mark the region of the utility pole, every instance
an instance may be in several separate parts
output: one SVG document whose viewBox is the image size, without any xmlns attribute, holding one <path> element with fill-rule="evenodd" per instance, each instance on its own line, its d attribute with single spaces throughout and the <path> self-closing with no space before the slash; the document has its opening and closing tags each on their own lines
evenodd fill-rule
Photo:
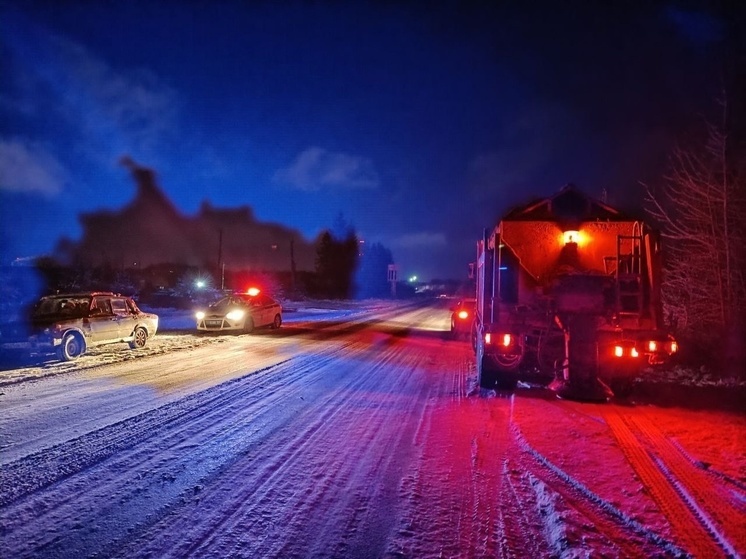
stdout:
<svg viewBox="0 0 746 559">
<path fill-rule="evenodd" d="M 290 255 L 291 277 L 291 291 L 294 295 L 296 288 L 296 264 L 294 254 L 294 239 L 291 238 L 290 243 Z"/>
<path fill-rule="evenodd" d="M 219 230 L 219 237 L 218 258 L 218 269 L 219 271 L 222 267 L 222 255 L 223 235 L 223 231 L 221 227 Z"/>
</svg>

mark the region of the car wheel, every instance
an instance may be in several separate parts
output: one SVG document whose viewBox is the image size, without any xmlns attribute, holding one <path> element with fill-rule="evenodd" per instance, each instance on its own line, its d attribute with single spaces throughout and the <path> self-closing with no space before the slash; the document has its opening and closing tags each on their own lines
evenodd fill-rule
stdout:
<svg viewBox="0 0 746 559">
<path fill-rule="evenodd" d="M 76 333 L 69 333 L 64 336 L 61 346 L 58 350 L 58 357 L 64 361 L 71 361 L 81 356 L 85 350 L 85 343 L 82 337 Z"/>
<path fill-rule="evenodd" d="M 148 336 L 146 330 L 141 327 L 137 327 L 134 332 L 133 339 L 129 344 L 130 349 L 139 349 L 145 347 L 147 340 Z"/>
<path fill-rule="evenodd" d="M 272 326 L 273 329 L 278 329 L 280 328 L 282 323 L 282 319 L 280 314 L 276 314 L 273 321 Z"/>
<path fill-rule="evenodd" d="M 253 332 L 254 328 L 254 323 L 253 319 L 250 317 L 245 320 L 243 329 L 244 333 L 249 333 Z"/>
</svg>

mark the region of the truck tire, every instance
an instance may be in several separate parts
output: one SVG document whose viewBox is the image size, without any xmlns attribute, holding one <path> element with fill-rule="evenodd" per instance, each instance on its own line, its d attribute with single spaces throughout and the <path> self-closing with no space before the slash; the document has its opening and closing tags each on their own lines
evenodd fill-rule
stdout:
<svg viewBox="0 0 746 559">
<path fill-rule="evenodd" d="M 628 398 L 632 395 L 633 389 L 633 384 L 632 379 L 624 378 L 616 378 L 608 381 L 608 385 L 615 397 L 624 399 Z"/>
<path fill-rule="evenodd" d="M 508 390 L 515 390 L 518 380 L 517 371 L 514 369 L 506 369 L 490 361 L 486 358 L 482 358 L 480 366 L 478 368 L 478 380 L 480 387 L 488 389 Z"/>
<path fill-rule="evenodd" d="M 494 371 L 482 364 L 478 369 L 478 383 L 481 388 L 490 389 L 495 388 L 497 380 L 497 376 Z"/>
<path fill-rule="evenodd" d="M 479 380 L 480 387 L 487 389 L 495 389 L 503 391 L 513 391 L 517 386 L 518 379 L 513 372 L 496 369 L 482 368 Z"/>
</svg>

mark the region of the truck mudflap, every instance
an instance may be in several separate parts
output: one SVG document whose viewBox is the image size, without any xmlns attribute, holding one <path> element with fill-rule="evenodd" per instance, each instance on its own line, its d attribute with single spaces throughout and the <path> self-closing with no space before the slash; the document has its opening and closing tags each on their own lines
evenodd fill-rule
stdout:
<svg viewBox="0 0 746 559">
<path fill-rule="evenodd" d="M 613 392 L 608 385 L 599 378 L 599 374 L 603 358 L 599 350 L 598 337 L 599 323 L 602 319 L 593 315 L 572 314 L 556 317 L 556 321 L 563 331 L 565 339 L 565 358 L 561 369 L 555 379 L 549 386 L 560 398 L 588 401 L 607 401 L 613 396 Z"/>
</svg>

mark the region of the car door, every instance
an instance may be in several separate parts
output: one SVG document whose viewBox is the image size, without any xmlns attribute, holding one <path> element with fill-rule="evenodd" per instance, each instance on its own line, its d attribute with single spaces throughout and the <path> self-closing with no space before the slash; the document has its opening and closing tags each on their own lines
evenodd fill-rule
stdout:
<svg viewBox="0 0 746 559">
<path fill-rule="evenodd" d="M 91 341 L 94 343 L 102 343 L 117 339 L 119 335 L 119 328 L 118 317 L 114 314 L 109 297 L 103 296 L 95 296 L 89 311 L 89 318 Z"/>
<path fill-rule="evenodd" d="M 259 305 L 261 310 L 262 320 L 261 324 L 264 326 L 272 323 L 274 317 L 273 310 L 273 301 L 268 296 L 260 295 Z"/>
<path fill-rule="evenodd" d="M 131 312 L 124 297 L 113 297 L 111 300 L 112 311 L 116 317 L 116 321 L 118 326 L 118 332 L 116 337 L 119 339 L 126 338 L 131 336 L 135 326 L 136 318 Z"/>
</svg>

